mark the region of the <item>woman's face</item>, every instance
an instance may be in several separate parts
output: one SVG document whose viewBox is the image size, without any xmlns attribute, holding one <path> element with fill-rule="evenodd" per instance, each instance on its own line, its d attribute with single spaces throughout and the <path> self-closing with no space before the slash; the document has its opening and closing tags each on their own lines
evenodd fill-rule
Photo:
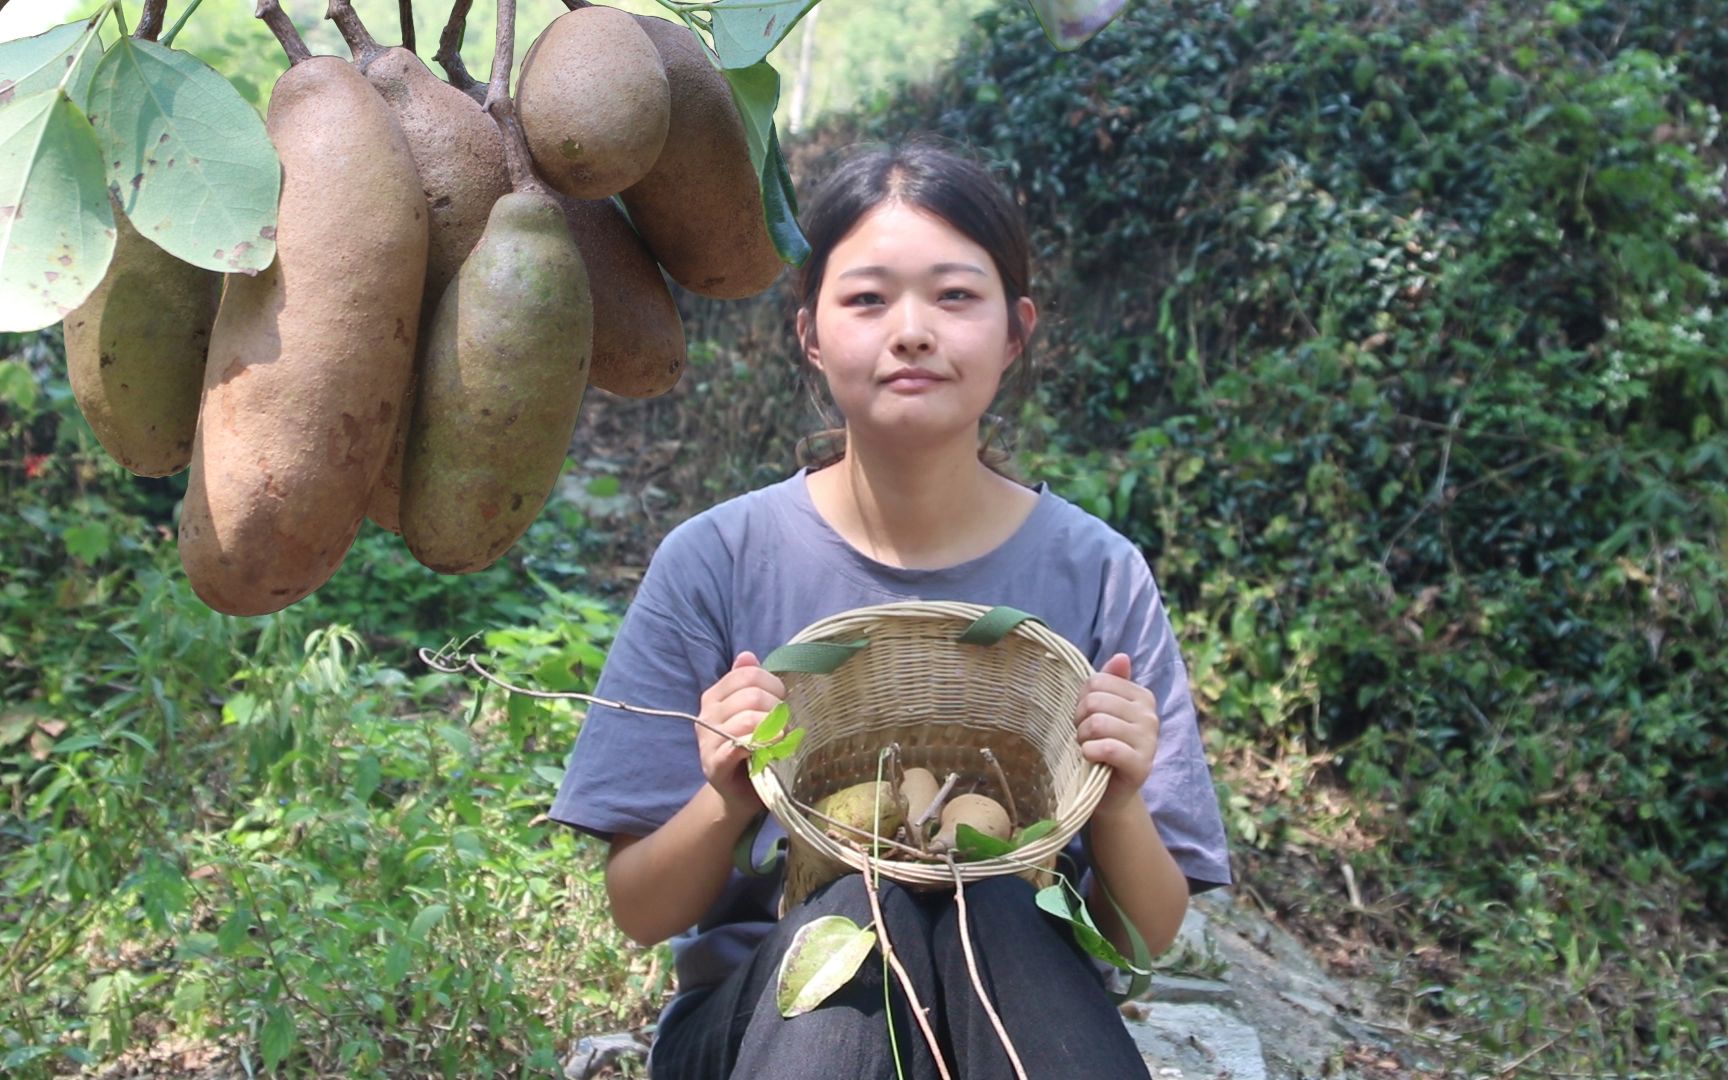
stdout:
<svg viewBox="0 0 1728 1080">
<path fill-rule="evenodd" d="M 1009 334 L 1005 287 L 987 251 L 940 218 L 908 204 L 889 200 L 863 216 L 829 254 L 814 311 L 800 310 L 797 329 L 808 360 L 825 375 L 832 398 L 846 420 L 849 437 L 909 450 L 964 438 L 971 446 L 979 421 L 992 402 L 1006 368 L 1019 355 L 1020 345 Z M 1030 334 L 1037 315 L 1031 299 L 1016 299 L 1025 333 Z"/>
</svg>

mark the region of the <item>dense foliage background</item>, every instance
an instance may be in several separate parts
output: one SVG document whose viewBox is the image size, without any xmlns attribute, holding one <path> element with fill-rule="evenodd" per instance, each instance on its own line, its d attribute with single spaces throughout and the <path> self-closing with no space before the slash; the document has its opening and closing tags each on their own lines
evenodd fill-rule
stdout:
<svg viewBox="0 0 1728 1080">
<path fill-rule="evenodd" d="M 1384 975 L 1436 1059 L 1459 1071 L 1692 1077 L 1728 1071 L 1728 985 L 1719 926 L 1728 906 L 1728 666 L 1723 657 L 1728 396 L 1728 186 L 1720 116 L 1728 90 L 1728 26 L 1708 0 L 1530 2 L 1143 3 L 1079 53 L 1055 55 L 1019 4 L 989 10 L 941 78 L 815 128 L 793 151 L 801 181 L 852 140 L 933 130 L 977 148 L 1019 190 L 1037 232 L 1045 322 L 1035 385 L 1014 407 L 1022 470 L 1101 514 L 1144 546 L 1173 605 L 1214 750 L 1245 891 L 1264 900 L 1360 974 Z M 294 1071 L 541 1075 L 569 1034 L 649 1018 L 667 982 L 662 954 L 628 949 L 603 917 L 593 847 L 538 820 L 581 714 L 428 673 L 412 649 L 484 630 L 497 667 L 545 689 L 583 688 L 601 661 L 634 565 L 684 513 L 787 472 L 793 440 L 811 427 L 780 290 L 752 304 L 686 304 L 694 363 L 680 389 L 658 402 L 590 401 L 569 502 L 548 513 L 506 565 L 471 579 L 436 579 L 370 530 L 330 586 L 279 617 L 241 621 L 210 615 L 184 586 L 171 543 L 179 481 L 137 481 L 102 459 L 70 400 L 54 333 L 9 341 L 0 365 L 0 551 L 0 1068 L 36 1075 L 144 1054 L 191 1072 L 201 1052 Z"/>
</svg>

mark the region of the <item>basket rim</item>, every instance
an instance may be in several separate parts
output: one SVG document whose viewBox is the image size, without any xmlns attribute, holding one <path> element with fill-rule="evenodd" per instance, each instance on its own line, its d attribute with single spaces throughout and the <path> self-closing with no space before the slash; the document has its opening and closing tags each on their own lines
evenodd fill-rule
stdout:
<svg viewBox="0 0 1728 1080">
<path fill-rule="evenodd" d="M 812 853 L 861 871 L 873 871 L 904 884 L 921 885 L 953 884 L 954 876 L 947 863 L 875 856 L 831 839 L 797 808 L 775 762 L 750 778 L 754 787 L 771 814 Z M 1087 762 L 1078 788 L 1066 811 L 1054 817 L 1054 830 L 1004 856 L 952 864 L 964 882 L 1020 871 L 1041 863 L 1063 849 L 1091 817 L 1102 797 L 1112 772 L 1105 763 Z M 857 624 L 907 617 L 951 619 L 957 623 L 956 634 L 994 607 L 967 601 L 898 601 L 849 609 L 814 621 L 794 635 L 787 644 L 824 640 L 840 632 L 855 633 Z M 1078 648 L 1035 617 L 1012 627 L 1007 636 L 1023 636 L 1049 649 L 1056 657 L 1087 677 L 1097 670 Z"/>
</svg>

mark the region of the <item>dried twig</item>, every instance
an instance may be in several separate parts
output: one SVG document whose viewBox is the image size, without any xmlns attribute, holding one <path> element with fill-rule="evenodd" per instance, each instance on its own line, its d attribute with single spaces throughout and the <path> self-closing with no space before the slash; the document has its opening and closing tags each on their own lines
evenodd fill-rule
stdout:
<svg viewBox="0 0 1728 1080">
<path fill-rule="evenodd" d="M 473 0 L 454 0 L 450 15 L 439 39 L 439 47 L 433 58 L 445 71 L 450 84 L 479 101 L 484 102 L 485 88 L 475 80 L 466 68 L 461 58 L 460 52 L 465 32 L 465 22 Z"/>
<path fill-rule="evenodd" d="M 877 930 L 878 940 L 886 960 L 896 976 L 907 998 L 912 1012 L 925 1038 L 933 1056 L 940 1077 L 944 1080 L 952 1080 L 928 1017 L 910 977 L 892 947 L 876 889 L 876 881 L 866 874 L 864 883 Z"/>
<path fill-rule="evenodd" d="M 987 764 L 1003 795 L 1003 800 L 1011 825 L 1018 826 L 1020 821 L 1012 789 L 998 759 L 987 746 L 979 750 Z"/>
<path fill-rule="evenodd" d="M 944 803 L 958 781 L 960 775 L 956 772 L 950 772 L 928 806 L 911 825 L 911 830 L 914 836 L 920 835 L 927 824 L 939 814 Z"/>
<path fill-rule="evenodd" d="M 601 698 L 574 691 L 539 691 L 514 685 L 496 676 L 484 668 L 475 657 L 420 648 L 417 653 L 422 662 L 437 671 L 453 674 L 471 672 L 504 689 L 533 698 L 552 700 L 575 700 L 628 712 L 686 720 L 725 739 L 739 749 L 752 749 L 750 741 L 730 734 L 704 721 L 700 717 L 681 711 L 649 708 Z"/>
<path fill-rule="evenodd" d="M 951 853 L 945 858 L 956 884 L 955 901 L 962 945 L 970 978 L 983 1009 L 989 1018 L 1014 1070 L 1015 1076 L 1020 1080 L 1028 1080 L 1027 1075 L 1010 1038 L 984 987 L 976 962 L 970 934 L 964 883 Z"/>
<path fill-rule="evenodd" d="M 277 0 L 256 0 L 255 16 L 264 22 L 281 45 L 292 66 L 310 58 L 310 50 Z"/>
<path fill-rule="evenodd" d="M 137 40 L 157 41 L 164 23 L 166 0 L 145 0 L 137 25 L 132 36 Z"/>
</svg>

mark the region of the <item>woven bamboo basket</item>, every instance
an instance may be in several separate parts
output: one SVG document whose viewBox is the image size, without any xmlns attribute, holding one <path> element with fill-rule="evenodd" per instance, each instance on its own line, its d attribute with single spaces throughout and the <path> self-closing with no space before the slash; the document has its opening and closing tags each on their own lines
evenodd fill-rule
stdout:
<svg viewBox="0 0 1728 1080">
<path fill-rule="evenodd" d="M 956 791 L 974 790 L 1008 804 L 979 750 L 992 750 L 1011 788 L 1018 826 L 1050 818 L 1056 828 L 1008 856 L 957 863 L 960 878 L 968 882 L 1002 874 L 1026 874 L 1028 866 L 1047 866 L 1090 817 L 1105 789 L 1110 770 L 1081 757 L 1072 714 L 1094 669 L 1076 647 L 1025 613 L 955 602 L 901 602 L 848 610 L 813 623 L 764 661 L 785 682 L 792 726 L 808 729 L 796 753 L 763 769 L 753 780 L 760 797 L 789 834 L 782 913 L 824 883 L 853 870 L 868 870 L 872 856 L 833 839 L 794 800 L 808 806 L 847 786 L 876 779 L 880 752 L 897 743 L 902 767 L 926 767 L 939 777 L 957 771 L 965 782 Z M 953 874 L 947 865 L 886 851 L 874 861 L 882 875 L 912 887 L 953 887 Z M 811 650 L 847 657 L 826 674 L 808 670 Z"/>
</svg>

